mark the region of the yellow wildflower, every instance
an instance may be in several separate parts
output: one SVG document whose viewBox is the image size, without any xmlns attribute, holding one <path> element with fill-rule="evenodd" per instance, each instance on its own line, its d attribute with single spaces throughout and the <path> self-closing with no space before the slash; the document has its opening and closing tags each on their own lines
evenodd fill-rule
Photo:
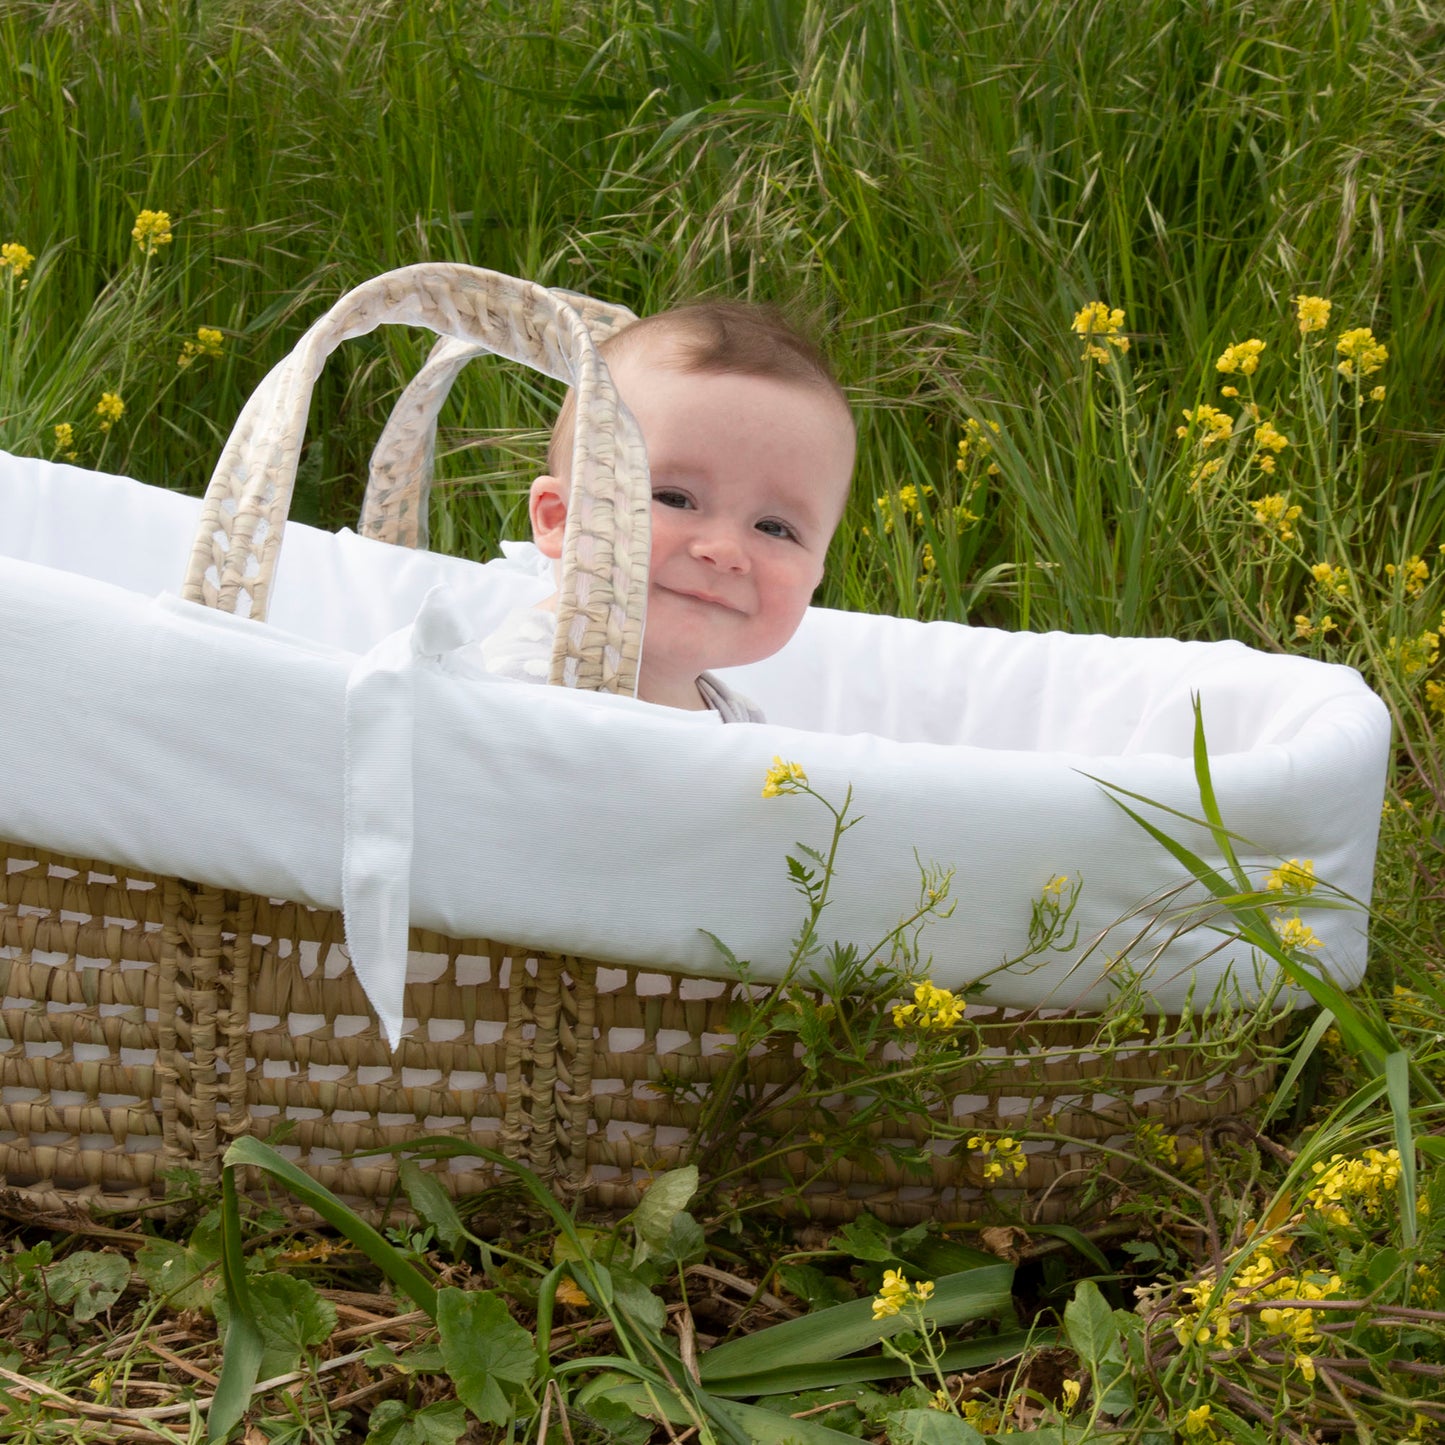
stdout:
<svg viewBox="0 0 1445 1445">
<path fill-rule="evenodd" d="M 95 413 L 100 419 L 100 430 L 107 433 L 116 422 L 123 416 L 125 409 L 124 403 L 118 394 L 111 392 L 104 392 L 96 406 Z"/>
<path fill-rule="evenodd" d="M 219 329 L 207 327 L 199 327 L 195 340 L 184 341 L 177 363 L 183 370 L 199 357 L 218 358 L 223 355 L 223 335 Z"/>
<path fill-rule="evenodd" d="M 1293 541 L 1296 535 L 1291 524 L 1302 514 L 1302 506 L 1289 504 L 1287 494 L 1269 494 L 1250 503 L 1256 520 L 1261 525 L 1276 532 L 1282 541 Z"/>
<path fill-rule="evenodd" d="M 962 1419 L 982 1435 L 994 1435 L 999 1433 L 1003 1424 L 1002 1413 L 997 1403 L 989 1400 L 971 1399 L 961 1405 Z"/>
<path fill-rule="evenodd" d="M 1396 665 L 1404 677 L 1410 679 L 1433 666 L 1439 660 L 1440 636 L 1436 631 L 1426 631 L 1417 637 L 1400 639 L 1392 635 L 1383 651 L 1386 661 Z"/>
<path fill-rule="evenodd" d="M 23 277 L 36 258 L 23 244 L 13 242 L 0 245 L 0 269 L 8 268 L 16 279 Z"/>
<path fill-rule="evenodd" d="M 939 1389 L 934 1392 L 929 1402 L 929 1408 L 942 1412 L 950 1412 L 952 1407 L 952 1399 L 946 1389 Z"/>
<path fill-rule="evenodd" d="M 1439 681 L 1431 680 L 1425 683 L 1425 692 L 1427 704 L 1445 720 L 1445 684 Z"/>
<path fill-rule="evenodd" d="M 955 464 L 956 470 L 964 472 L 970 459 L 983 460 L 993 451 L 993 443 L 984 426 L 995 435 L 1000 434 L 1000 425 L 995 420 L 982 423 L 971 416 L 964 421 L 964 433 L 957 445 L 958 458 Z M 994 465 L 989 468 L 990 475 L 997 475 L 998 468 Z"/>
<path fill-rule="evenodd" d="M 146 209 L 139 212 L 131 234 L 133 239 L 147 257 L 153 255 L 159 247 L 170 244 L 173 240 L 170 215 L 166 212 Z"/>
<path fill-rule="evenodd" d="M 1349 587 L 1349 572 L 1344 566 L 1336 566 L 1328 562 L 1320 562 L 1310 567 L 1311 574 L 1316 583 L 1324 590 L 1331 590 L 1341 596 L 1347 595 Z"/>
<path fill-rule="evenodd" d="M 1295 1357 L 1295 1366 L 1299 1368 L 1307 1383 L 1313 1383 L 1316 1378 L 1316 1369 L 1312 1357 L 1306 1354 L 1300 1354 Z"/>
<path fill-rule="evenodd" d="M 1227 414 L 1208 404 L 1201 404 L 1193 410 L 1185 409 L 1182 413 L 1186 422 L 1201 427 L 1200 445 L 1206 448 L 1222 440 L 1228 441 L 1233 433 L 1234 420 Z M 1175 434 L 1182 439 L 1188 435 L 1189 427 L 1178 427 Z"/>
<path fill-rule="evenodd" d="M 1370 328 L 1356 328 L 1342 333 L 1337 343 L 1337 352 L 1345 358 L 1338 365 L 1337 370 L 1348 379 L 1369 376 L 1379 369 L 1388 359 L 1388 348 L 1376 341 Z"/>
<path fill-rule="evenodd" d="M 1333 303 L 1321 297 L 1301 295 L 1294 298 L 1299 326 L 1301 334 L 1322 330 L 1327 326 Z"/>
<path fill-rule="evenodd" d="M 1212 1434 L 1211 1420 L 1212 1410 L 1210 1404 L 1204 1404 L 1186 1411 L 1185 1431 L 1192 1436 L 1208 1432 Z"/>
<path fill-rule="evenodd" d="M 1300 895 L 1310 894 L 1317 885 L 1313 860 L 1292 858 L 1278 868 L 1268 873 L 1265 886 L 1268 891 Z"/>
<path fill-rule="evenodd" d="M 1397 568 L 1395 564 L 1387 563 L 1385 569 L 1387 576 L 1393 581 L 1399 575 L 1402 579 L 1405 595 L 1411 598 L 1419 598 L 1422 594 L 1430 576 L 1429 566 L 1420 555 L 1411 555 L 1402 567 Z"/>
<path fill-rule="evenodd" d="M 1315 625 L 1307 614 L 1300 613 L 1294 616 L 1295 632 L 1296 639 L 1307 640 L 1314 636 L 1316 631 Z"/>
<path fill-rule="evenodd" d="M 1373 388 L 1370 393 L 1370 400 L 1376 403 L 1381 403 L 1385 400 L 1386 394 L 1386 388 L 1382 385 Z"/>
<path fill-rule="evenodd" d="M 1335 1153 L 1328 1163 L 1317 1162 L 1312 1166 L 1315 1182 L 1305 1197 L 1306 1204 L 1317 1210 L 1331 1223 L 1344 1227 L 1355 1224 L 1357 1214 L 1367 1219 L 1382 1220 L 1391 1206 L 1402 1173 L 1398 1149 L 1383 1151 L 1370 1147 L 1359 1160 Z M 1308 1298 L 1323 1297 L 1306 1292 L 1297 1297 Z"/>
<path fill-rule="evenodd" d="M 1179 1157 L 1177 1136 L 1165 1132 L 1163 1127 L 1157 1120 L 1145 1120 L 1136 1125 L 1134 1135 L 1141 1157 L 1177 1166 Z"/>
<path fill-rule="evenodd" d="M 54 434 L 56 451 L 64 460 L 74 462 L 77 458 L 75 447 L 74 426 L 69 423 L 61 423 L 54 426 Z"/>
<path fill-rule="evenodd" d="M 893 1024 L 899 1028 L 912 1025 L 924 1030 L 940 1031 L 956 1027 L 966 1012 L 966 1003 L 949 990 L 941 989 L 925 981 L 916 985 L 914 991 L 914 1003 L 895 1006 L 892 1012 Z"/>
<path fill-rule="evenodd" d="M 1221 388 L 1221 394 L 1228 398 L 1236 398 L 1240 395 L 1238 387 L 1230 385 L 1226 385 Z"/>
<path fill-rule="evenodd" d="M 1273 928 L 1281 944 L 1286 950 L 1315 949 L 1322 947 L 1324 943 L 1298 915 L 1294 915 L 1289 918 L 1276 917 L 1273 922 Z"/>
<path fill-rule="evenodd" d="M 1257 426 L 1255 432 L 1255 439 L 1257 446 L 1278 453 L 1290 445 L 1288 437 L 1281 433 L 1268 421 L 1260 421 Z"/>
<path fill-rule="evenodd" d="M 1127 352 L 1130 342 L 1128 337 L 1120 334 L 1126 314 L 1119 308 L 1110 309 L 1103 301 L 1093 301 L 1084 306 L 1076 315 L 1072 323 L 1072 329 L 1085 342 L 1083 357 L 1104 364 L 1111 360 L 1110 346 L 1121 352 Z M 1099 345 L 1100 340 L 1108 345 Z"/>
<path fill-rule="evenodd" d="M 1003 1179 L 1007 1168 L 1012 1168 L 1016 1178 L 1027 1170 L 1027 1160 L 1023 1148 L 1015 1138 L 1005 1135 L 992 1140 L 987 1135 L 975 1135 L 968 1139 L 967 1146 L 969 1150 L 978 1152 L 982 1160 L 982 1172 L 985 1184 L 991 1184 Z"/>
<path fill-rule="evenodd" d="M 1216 371 L 1227 374 L 1252 375 L 1258 368 L 1260 355 L 1265 348 L 1266 343 L 1257 339 L 1250 339 L 1243 342 L 1230 344 L 1216 362 Z"/>
<path fill-rule="evenodd" d="M 775 755 L 772 767 L 767 771 L 762 796 L 769 799 L 786 793 L 795 792 L 807 786 L 807 776 L 801 765 L 794 762 L 785 762 L 779 755 Z"/>
<path fill-rule="evenodd" d="M 872 1316 L 875 1321 L 894 1316 L 910 1304 L 922 1304 L 934 1294 L 934 1284 L 930 1281 L 921 1281 L 911 1285 L 901 1270 L 886 1270 L 880 1290 L 872 1305 Z"/>
<path fill-rule="evenodd" d="M 1066 1412 L 1072 1412 L 1078 1404 L 1081 1394 L 1081 1385 L 1079 1381 L 1072 1379 L 1065 1379 L 1062 1384 L 1063 1407 Z"/>
<path fill-rule="evenodd" d="M 1044 885 L 1043 894 L 1047 897 L 1059 898 L 1070 883 L 1068 875 L 1061 874 L 1053 877 L 1049 882 Z"/>
</svg>

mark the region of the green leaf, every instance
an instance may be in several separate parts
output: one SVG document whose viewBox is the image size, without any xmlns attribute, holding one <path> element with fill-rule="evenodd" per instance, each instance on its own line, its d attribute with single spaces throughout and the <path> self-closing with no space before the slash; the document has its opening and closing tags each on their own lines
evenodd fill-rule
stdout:
<svg viewBox="0 0 1445 1445">
<path fill-rule="evenodd" d="M 433 1227 L 437 1237 L 446 1247 L 453 1260 L 461 1260 L 464 1251 L 466 1232 L 449 1193 L 432 1172 L 421 1168 L 414 1160 L 406 1159 L 399 1162 L 399 1179 L 408 1199 L 423 1223 Z"/>
<path fill-rule="evenodd" d="M 891 1445 L 988 1445 L 985 1437 L 974 1427 L 958 1417 L 941 1411 L 928 1409 L 909 1409 L 891 1415 L 888 1420 L 888 1438 Z"/>
<path fill-rule="evenodd" d="M 662 1299 L 654 1293 L 631 1271 L 619 1266 L 612 1270 L 613 1301 L 618 1312 L 631 1324 L 659 1335 L 666 1322 L 666 1308 Z"/>
<path fill-rule="evenodd" d="M 223 1291 L 215 1303 L 224 1300 L 229 1307 L 229 1320 L 220 1324 L 223 1347 L 222 1368 L 207 1420 L 207 1438 L 210 1443 L 225 1440 L 248 1409 L 264 1347 L 245 1269 L 234 1167 L 227 1166 L 222 1169 L 221 1231 Z"/>
<path fill-rule="evenodd" d="M 466 1409 L 459 1400 L 438 1401 L 417 1411 L 399 1400 L 387 1400 L 378 1405 L 370 1416 L 365 1445 L 455 1445 L 467 1429 Z"/>
<path fill-rule="evenodd" d="M 264 1349 L 258 1364 L 257 1380 L 269 1379 L 295 1371 L 306 1352 L 325 1342 L 336 1328 L 337 1314 L 335 1306 L 323 1298 L 305 1279 L 282 1273 L 265 1273 L 250 1277 L 250 1294 Z M 218 1324 L 226 1327 L 230 1314 L 230 1302 L 223 1294 L 215 1301 Z"/>
<path fill-rule="evenodd" d="M 1415 1245 L 1417 1230 L 1417 1196 L 1414 1142 L 1409 1109 L 1409 1080 L 1410 1056 L 1405 1050 L 1397 1050 L 1387 1056 L 1384 1065 L 1387 1098 L 1390 1106 L 1395 1143 L 1401 1163 L 1399 1187 L 1403 1241 L 1407 1249 Z"/>
<path fill-rule="evenodd" d="M 870 1262 L 891 1263 L 898 1261 L 891 1236 L 886 1227 L 875 1217 L 866 1213 L 843 1226 L 829 1242 L 829 1248 L 844 1252 L 856 1259 Z"/>
<path fill-rule="evenodd" d="M 1117 1415 L 1134 1406 L 1134 1392 L 1127 1376 L 1127 1360 L 1124 1338 L 1114 1312 L 1092 1280 L 1083 1280 L 1077 1285 L 1074 1297 L 1064 1308 L 1065 1336 L 1093 1375 L 1100 1410 Z"/>
<path fill-rule="evenodd" d="M 779 1360 L 795 1365 L 836 1361 L 911 1326 L 903 1315 L 876 1321 L 872 1318 L 872 1299 L 860 1299 L 775 1325 L 708 1350 L 698 1359 L 702 1384 L 711 1389 L 746 1380 L 749 1376 L 775 1369 Z M 939 1278 L 923 1312 L 940 1329 L 969 1320 L 999 1316 L 1012 1310 L 1013 1265 L 998 1263 Z"/>
<path fill-rule="evenodd" d="M 229 1167 L 248 1165 L 261 1169 L 279 1180 L 361 1250 L 382 1273 L 432 1319 L 436 1319 L 436 1291 L 418 1269 L 374 1228 L 361 1219 L 332 1193 L 261 1141 L 245 1136 L 232 1143 L 223 1162 Z"/>
<path fill-rule="evenodd" d="M 193 1232 L 189 1243 L 183 1244 L 162 1239 L 149 1239 L 136 1253 L 136 1267 L 153 1293 L 176 1310 L 212 1310 L 214 1297 L 220 1286 L 219 1277 L 214 1267 L 220 1260 L 220 1242 L 212 1228 L 203 1225 Z"/>
<path fill-rule="evenodd" d="M 71 1306 L 71 1318 L 80 1323 L 91 1321 L 106 1310 L 120 1297 L 130 1280 L 131 1272 L 127 1262 L 116 1254 L 79 1250 L 48 1267 L 44 1272 L 45 1286 L 53 1303 L 59 1307 Z"/>
<path fill-rule="evenodd" d="M 511 1398 L 532 1381 L 537 1366 L 531 1334 L 512 1319 L 503 1298 L 489 1291 L 465 1291 L 450 1287 L 439 1291 L 437 1314 L 443 1357 L 459 1398 L 481 1421 L 501 1425 L 512 1419 Z"/>
<path fill-rule="evenodd" d="M 667 1247 L 674 1218 L 682 1212 L 697 1191 L 699 1179 L 698 1170 L 694 1164 L 656 1176 L 629 1218 L 637 1234 L 637 1243 L 633 1258 L 634 1267 L 645 1261 L 651 1253 L 664 1251 Z"/>
</svg>

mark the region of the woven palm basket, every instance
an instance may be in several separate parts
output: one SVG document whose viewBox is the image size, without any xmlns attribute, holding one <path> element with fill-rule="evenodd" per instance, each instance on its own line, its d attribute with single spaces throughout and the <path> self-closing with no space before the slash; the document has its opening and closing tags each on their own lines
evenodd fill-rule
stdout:
<svg viewBox="0 0 1445 1445">
<path fill-rule="evenodd" d="M 213 1181 L 232 1139 L 273 1136 L 303 1168 L 364 1212 L 380 1213 L 397 1191 L 396 1155 L 359 1153 L 443 1132 L 463 1136 L 531 1167 L 561 1195 L 605 1210 L 631 1207 L 651 1175 L 696 1156 L 727 1176 L 732 1199 L 835 1222 L 866 1209 L 890 1222 L 970 1218 L 1002 1209 L 1045 1221 L 1105 1208 L 1141 1121 L 1169 1134 L 1251 1108 L 1275 1077 L 1267 1030 L 1233 1021 L 1222 1055 L 1200 1022 L 1105 1049 L 1098 1018 L 979 1014 L 968 1053 L 917 1113 L 863 1131 L 864 1145 L 839 1154 L 818 1121 L 843 1122 L 850 1104 L 800 1110 L 780 1138 L 734 1137 L 731 1158 L 712 1157 L 695 1134 L 710 1082 L 723 1078 L 737 988 L 722 983 L 412 930 L 407 1010 L 418 1024 L 394 1052 L 385 1041 L 346 957 L 340 913 L 0 843 L 0 1176 L 7 1188 L 42 1208 L 135 1207 L 165 1196 L 179 1168 Z M 360 531 L 401 545 L 423 545 L 437 411 L 462 364 L 487 351 L 573 384 L 579 400 L 554 684 L 633 693 L 646 588 L 650 492 L 643 444 L 595 349 L 631 313 L 470 267 L 425 264 L 386 274 L 350 293 L 314 326 L 249 401 L 213 476 L 183 591 L 188 599 L 264 620 L 314 381 L 339 342 L 389 321 L 428 327 L 442 338 L 402 399 L 377 448 Z M 1024 1173 L 990 1181 L 967 1136 L 1030 1133 Z M 788 1038 L 748 1058 L 748 1081 L 788 1085 L 798 1067 Z M 497 1171 L 460 1158 L 442 1178 L 460 1195 L 498 1184 Z"/>
</svg>

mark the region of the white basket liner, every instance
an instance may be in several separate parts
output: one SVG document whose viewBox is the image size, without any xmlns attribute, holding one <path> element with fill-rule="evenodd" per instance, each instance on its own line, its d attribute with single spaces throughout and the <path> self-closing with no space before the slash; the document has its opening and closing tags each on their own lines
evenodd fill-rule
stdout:
<svg viewBox="0 0 1445 1445">
<path fill-rule="evenodd" d="M 871 945 L 917 897 L 917 856 L 956 868 L 957 912 L 926 933 L 936 983 L 955 988 L 992 969 L 1025 939 L 1031 898 L 1056 873 L 1081 878 L 1080 949 L 1150 895 L 1179 885 L 1181 870 L 1083 774 L 1101 776 L 1187 813 L 1199 812 L 1190 754 L 1193 692 L 1202 696 L 1217 792 L 1227 824 L 1257 847 L 1244 855 L 1257 879 L 1282 856 L 1313 857 L 1319 877 L 1361 900 L 1369 896 L 1389 743 L 1388 713 L 1353 670 L 1223 643 L 1022 634 L 812 609 L 783 653 L 726 677 L 762 704 L 768 725 L 724 727 L 635 700 L 453 675 L 444 661 L 413 669 L 414 769 L 396 759 L 359 783 L 367 797 L 402 780 L 414 795 L 410 922 L 461 937 L 490 937 L 648 967 L 726 975 L 704 929 L 719 935 L 765 979 L 781 966 L 802 914 L 782 866 L 796 839 L 823 844 L 826 819 L 808 800 L 759 796 L 773 754 L 802 763 L 815 787 L 837 801 L 851 782 L 864 822 L 847 837 L 823 935 Z M 364 654 L 410 623 L 435 585 L 480 636 L 509 610 L 550 590 L 533 549 L 485 566 L 289 525 L 269 623 L 259 624 L 155 594 L 178 583 L 200 503 L 125 479 L 1 456 L 0 668 L 11 683 L 0 723 L 7 775 L 0 792 L 0 837 L 334 909 L 342 903 L 345 696 Z M 1108 1001 L 1107 961 L 1137 930 L 1115 928 L 1081 967 L 1077 950 L 993 983 L 989 997 L 1014 1006 L 1100 1007 Z M 1252 993 L 1256 963 L 1243 948 L 1214 950 L 1218 937 L 1200 929 L 1164 949 L 1151 986 L 1160 1011 L 1207 998 L 1228 969 Z M 1349 987 L 1363 975 L 1366 938 L 1362 913 L 1308 912 L 1329 975 Z M 1207 834 L 1161 819 L 1192 848 L 1214 860 Z M 374 979 L 367 984 L 392 1034 L 400 1013 Z"/>
</svg>

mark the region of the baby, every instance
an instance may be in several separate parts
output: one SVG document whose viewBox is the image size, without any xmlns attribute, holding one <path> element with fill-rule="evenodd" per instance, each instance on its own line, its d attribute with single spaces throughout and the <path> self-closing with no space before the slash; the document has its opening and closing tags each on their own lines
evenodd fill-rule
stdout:
<svg viewBox="0 0 1445 1445">
<path fill-rule="evenodd" d="M 683 709 L 717 711 L 723 721 L 761 721 L 758 710 L 707 672 L 767 658 L 793 635 L 822 576 L 826 549 L 846 505 L 855 453 L 855 427 L 842 392 L 821 354 L 771 309 L 728 300 L 689 304 L 639 320 L 611 337 L 599 347 L 623 402 L 636 418 L 648 453 L 653 501 L 649 588 L 638 691 L 640 699 Z M 555 631 L 556 593 L 537 606 L 516 612 L 481 647 L 487 668 L 501 674 L 545 682 Z M 554 426 L 548 454 L 549 473 L 531 484 L 529 509 L 534 541 L 544 556 L 560 560 L 567 515 L 574 399 L 570 391 Z"/>
</svg>

